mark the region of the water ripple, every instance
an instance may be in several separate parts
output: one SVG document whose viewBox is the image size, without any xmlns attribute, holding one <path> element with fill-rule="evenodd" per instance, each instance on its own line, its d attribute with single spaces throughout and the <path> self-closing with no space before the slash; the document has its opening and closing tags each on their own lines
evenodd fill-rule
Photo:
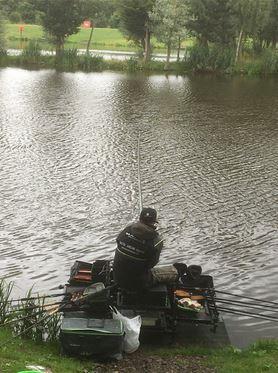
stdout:
<svg viewBox="0 0 278 373">
<path fill-rule="evenodd" d="M 141 168 L 143 203 L 158 208 L 160 229 L 166 239 L 161 259 L 164 264 L 182 260 L 189 264 L 201 263 L 205 272 L 214 274 L 216 286 L 271 300 L 276 293 L 277 275 L 278 214 L 277 203 L 277 134 L 277 88 L 272 80 L 255 80 L 240 78 L 152 76 L 128 75 L 114 73 L 64 74 L 49 70 L 35 72 L 18 69 L 1 69 L 0 74 L 0 175 L 1 179 L 0 192 L 0 247 L 2 276 L 14 280 L 16 284 L 15 292 L 20 296 L 33 286 L 35 290 L 48 292 L 67 280 L 72 261 L 112 258 L 115 247 L 115 238 L 121 228 L 138 216 L 139 206 L 137 171 L 137 137 L 141 132 Z M 231 333 L 236 338 L 256 325 L 253 337 L 276 334 L 269 323 L 240 318 L 241 331 Z M 227 317 L 227 323 L 234 327 L 234 317 Z"/>
</svg>

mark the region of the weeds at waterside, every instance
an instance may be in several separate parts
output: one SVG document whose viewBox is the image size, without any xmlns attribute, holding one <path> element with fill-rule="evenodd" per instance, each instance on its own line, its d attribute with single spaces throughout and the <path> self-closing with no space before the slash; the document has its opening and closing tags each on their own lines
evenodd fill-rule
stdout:
<svg viewBox="0 0 278 373">
<path fill-rule="evenodd" d="M 48 68 L 56 69 L 59 71 L 80 71 L 89 72 L 109 70 L 118 71 L 122 71 L 130 73 L 143 72 L 171 73 L 180 75 L 192 72 L 197 73 L 239 74 L 254 76 L 274 75 L 278 73 L 278 51 L 271 49 L 264 50 L 255 56 L 249 51 L 238 64 L 234 64 L 234 51 L 229 49 L 222 48 L 215 46 L 209 48 L 196 45 L 188 49 L 182 61 L 178 62 L 171 62 L 165 70 L 165 62 L 152 60 L 146 63 L 139 57 L 132 57 L 126 60 L 105 60 L 102 56 L 87 54 L 79 54 L 77 48 L 65 49 L 58 59 L 51 51 L 47 55 L 43 55 L 39 43 L 32 41 L 25 47 L 20 55 L 16 56 L 9 56 L 5 50 L 0 50 L 0 67 L 12 66 L 35 69 Z"/>
<path fill-rule="evenodd" d="M 9 301 L 13 287 L 13 283 L 11 282 L 7 283 L 3 280 L 0 280 L 0 324 L 2 324 L 9 320 L 10 307 L 10 303 Z"/>
<path fill-rule="evenodd" d="M 31 298 L 32 289 L 29 290 L 25 298 L 14 302 L 11 298 L 11 294 L 13 289 L 13 282 L 6 283 L 3 279 L 0 282 L 0 328 L 8 328 L 15 336 L 28 338 L 38 342 L 47 341 L 55 341 L 59 338 L 60 320 L 60 313 L 55 313 L 47 318 L 45 298 Z"/>
</svg>

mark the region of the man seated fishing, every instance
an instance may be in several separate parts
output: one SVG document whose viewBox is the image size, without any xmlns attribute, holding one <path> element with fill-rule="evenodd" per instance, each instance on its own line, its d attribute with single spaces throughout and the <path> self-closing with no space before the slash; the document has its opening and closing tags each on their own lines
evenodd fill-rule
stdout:
<svg viewBox="0 0 278 373">
<path fill-rule="evenodd" d="M 155 267 L 159 260 L 160 254 L 163 247 L 163 240 L 157 230 L 157 213 L 155 209 L 151 208 L 143 208 L 140 214 L 139 221 L 128 225 L 125 229 L 121 231 L 117 238 L 117 246 L 114 257 L 113 272 L 115 282 L 121 287 L 128 290 L 142 290 L 147 289 L 159 283 L 166 283 L 175 282 L 181 275 L 185 273 L 186 265 L 181 263 L 175 263 L 174 265 L 159 267 Z"/>
</svg>

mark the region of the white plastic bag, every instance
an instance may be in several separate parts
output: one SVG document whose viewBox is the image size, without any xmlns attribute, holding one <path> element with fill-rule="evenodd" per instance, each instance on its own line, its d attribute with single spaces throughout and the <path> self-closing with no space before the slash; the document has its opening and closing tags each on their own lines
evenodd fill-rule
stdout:
<svg viewBox="0 0 278 373">
<path fill-rule="evenodd" d="M 139 337 L 141 325 L 142 323 L 141 316 L 139 315 L 132 318 L 131 319 L 123 315 L 117 310 L 113 307 L 113 319 L 120 320 L 123 324 L 125 333 L 123 349 L 125 353 L 132 353 L 136 351 L 139 347 L 140 346 Z"/>
</svg>

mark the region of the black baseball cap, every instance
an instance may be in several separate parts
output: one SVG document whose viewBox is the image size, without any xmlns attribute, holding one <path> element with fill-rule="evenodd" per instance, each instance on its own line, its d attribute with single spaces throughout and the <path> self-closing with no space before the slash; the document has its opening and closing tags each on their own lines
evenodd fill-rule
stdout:
<svg viewBox="0 0 278 373">
<path fill-rule="evenodd" d="M 157 213 L 155 209 L 151 208 L 143 208 L 140 214 L 140 221 L 142 221 L 152 223 L 157 223 Z"/>
<path fill-rule="evenodd" d="M 196 279 L 202 274 L 202 267 L 198 265 L 192 265 L 188 266 L 186 271 L 187 275 L 189 275 L 191 278 Z"/>
</svg>

